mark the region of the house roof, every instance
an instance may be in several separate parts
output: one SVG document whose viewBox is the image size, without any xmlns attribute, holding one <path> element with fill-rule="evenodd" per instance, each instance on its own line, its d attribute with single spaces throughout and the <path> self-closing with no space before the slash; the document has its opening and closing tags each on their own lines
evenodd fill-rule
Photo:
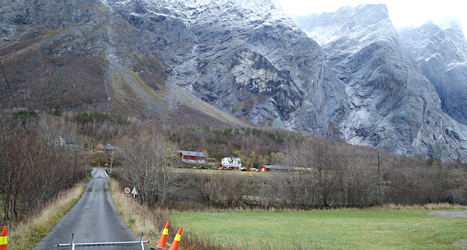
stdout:
<svg viewBox="0 0 467 250">
<path fill-rule="evenodd" d="M 68 145 L 79 144 L 72 138 L 63 137 L 59 136 L 60 143 L 66 144 Z"/>
<path fill-rule="evenodd" d="M 116 146 L 109 145 L 105 145 L 104 148 L 106 151 L 117 151 L 119 148 Z"/>
<path fill-rule="evenodd" d="M 191 156 L 206 157 L 206 154 L 205 156 L 204 152 L 188 151 L 182 151 L 181 150 L 177 151 L 177 152 L 185 156 Z"/>
<path fill-rule="evenodd" d="M 77 144 L 77 143 L 74 139 L 70 138 L 66 138 L 65 140 L 66 144 Z"/>
<path fill-rule="evenodd" d="M 236 161 L 241 162 L 241 159 L 239 158 L 229 157 L 225 157 L 221 160 L 226 160 L 231 161 L 238 160 Z"/>
<path fill-rule="evenodd" d="M 281 170 L 294 170 L 293 168 L 284 166 L 276 165 L 264 165 L 262 166 L 268 169 Z"/>
</svg>

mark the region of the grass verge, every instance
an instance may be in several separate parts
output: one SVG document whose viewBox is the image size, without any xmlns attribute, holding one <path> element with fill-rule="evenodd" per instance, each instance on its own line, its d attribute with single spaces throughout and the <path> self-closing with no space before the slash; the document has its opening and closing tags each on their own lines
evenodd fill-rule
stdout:
<svg viewBox="0 0 467 250">
<path fill-rule="evenodd" d="M 165 210 L 156 209 L 152 210 L 148 209 L 144 204 L 139 204 L 138 202 L 134 202 L 132 197 L 125 196 L 123 189 L 117 181 L 111 178 L 107 178 L 108 182 L 109 188 L 113 201 L 117 208 L 125 223 L 135 235 L 139 237 L 143 232 L 143 240 L 148 240 L 150 244 L 155 246 L 159 240 L 160 234 L 165 225 L 168 220 L 167 214 L 169 213 Z"/>
<path fill-rule="evenodd" d="M 37 245 L 52 229 L 73 207 L 80 199 L 85 189 L 83 185 L 77 183 L 72 189 L 65 191 L 59 193 L 56 199 L 46 205 L 46 206 L 41 212 L 24 222 L 23 222 L 8 230 L 8 249 L 31 249 Z"/>
<path fill-rule="evenodd" d="M 139 237 L 143 231 L 144 236 L 142 240 L 149 240 L 149 246 L 156 246 L 159 240 L 162 231 L 167 221 L 169 221 L 169 215 L 175 212 L 166 209 L 156 208 L 150 209 L 146 206 L 137 202 L 133 202 L 132 198 L 124 195 L 122 186 L 115 179 L 108 178 L 109 188 L 113 201 L 117 208 L 125 223 L 135 235 Z M 233 250 L 237 248 L 226 247 L 216 243 L 213 240 L 205 238 L 199 239 L 196 234 L 190 233 L 182 232 L 181 243 L 179 249 L 192 249 L 215 250 Z M 172 243 L 173 239 L 177 232 L 179 225 L 171 222 L 170 225 L 167 243 Z"/>
</svg>

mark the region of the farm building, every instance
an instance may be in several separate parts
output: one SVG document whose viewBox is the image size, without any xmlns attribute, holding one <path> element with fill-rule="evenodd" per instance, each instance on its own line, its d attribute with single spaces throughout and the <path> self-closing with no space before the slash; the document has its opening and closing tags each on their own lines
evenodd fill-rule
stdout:
<svg viewBox="0 0 467 250">
<path fill-rule="evenodd" d="M 119 147 L 117 146 L 113 146 L 109 144 L 108 144 L 104 146 L 105 151 L 110 152 L 110 153 L 115 152 L 119 150 Z"/>
<path fill-rule="evenodd" d="M 282 166 L 278 165 L 262 165 L 259 169 L 260 172 L 275 171 L 289 171 L 294 170 L 293 168 L 289 167 Z"/>
<path fill-rule="evenodd" d="M 206 156 L 203 152 L 187 151 L 177 151 L 181 158 L 183 163 L 194 164 L 205 164 Z"/>
<path fill-rule="evenodd" d="M 55 145 L 58 146 L 68 148 L 75 148 L 79 147 L 79 146 L 75 140 L 70 138 L 63 138 L 60 136 L 59 135 L 57 140 L 55 140 Z"/>
<path fill-rule="evenodd" d="M 241 163 L 242 163 L 240 158 L 226 157 L 221 160 L 221 164 L 225 166 L 228 165 L 233 165 L 238 167 L 236 168 L 240 168 L 241 167 Z"/>
</svg>

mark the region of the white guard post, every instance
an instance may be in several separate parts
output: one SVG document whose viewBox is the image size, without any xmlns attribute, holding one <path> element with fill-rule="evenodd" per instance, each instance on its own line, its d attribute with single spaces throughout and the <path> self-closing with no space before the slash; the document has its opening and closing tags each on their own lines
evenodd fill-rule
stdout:
<svg viewBox="0 0 467 250">
<path fill-rule="evenodd" d="M 149 243 L 149 241 L 144 241 L 142 240 L 143 236 L 143 233 L 142 233 L 139 241 L 116 242 L 108 242 L 88 243 L 74 243 L 74 234 L 72 234 L 71 243 L 69 244 L 58 244 L 57 246 L 59 247 L 72 246 L 72 250 L 75 250 L 75 246 L 96 246 L 115 245 L 141 245 L 141 249 L 144 250 L 144 243 Z"/>
</svg>

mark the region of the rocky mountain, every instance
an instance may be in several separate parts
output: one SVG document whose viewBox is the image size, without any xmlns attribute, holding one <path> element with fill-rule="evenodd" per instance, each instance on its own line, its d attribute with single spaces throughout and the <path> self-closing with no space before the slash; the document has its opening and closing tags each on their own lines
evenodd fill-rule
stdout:
<svg viewBox="0 0 467 250">
<path fill-rule="evenodd" d="M 465 38 L 459 22 L 455 20 L 445 20 L 448 21 L 438 24 L 429 22 L 417 28 L 412 27 L 401 29 L 399 35 L 403 52 L 409 61 L 424 75 L 432 82 L 435 87 L 440 98 L 443 111 L 461 123 L 467 124 L 467 42 Z"/>
<path fill-rule="evenodd" d="M 92 0 L 79 1 L 41 0 L 37 1 L 27 0 L 10 1 L 0 0 L 0 59 L 10 86 L 2 79 L 0 86 L 0 109 L 11 110 L 15 101 L 19 108 L 46 110 L 53 108 L 78 111 L 98 111 L 139 117 L 143 119 L 149 119 L 171 124 L 195 125 L 206 124 L 229 124 L 233 126 L 248 126 L 250 125 L 204 102 L 179 86 L 167 83 L 167 78 L 172 72 L 171 66 L 166 63 L 158 51 L 163 51 L 150 41 L 161 39 L 158 35 L 143 31 L 130 24 L 112 9 L 106 1 Z M 171 106 L 167 106 L 167 101 L 180 100 Z M 172 49 L 168 45 L 166 50 Z"/>
<path fill-rule="evenodd" d="M 361 5 L 355 8 L 344 7 L 333 13 L 313 14 L 303 17 L 298 17 L 295 21 L 308 35 L 319 43 L 327 54 L 327 61 L 331 69 L 345 85 L 345 90 L 350 102 L 350 106 L 343 121 L 338 126 L 342 137 L 352 143 L 359 144 L 373 145 L 391 152 L 413 155 L 425 155 L 439 159 L 448 159 L 465 158 L 466 127 L 456 122 L 448 115 L 443 112 L 440 99 L 433 84 L 424 76 L 405 58 L 400 45 L 397 31 L 390 21 L 386 5 Z"/>
<path fill-rule="evenodd" d="M 167 80 L 183 87 L 202 100 L 241 119 L 258 126 L 271 126 L 292 129 L 315 131 L 323 135 L 332 135 L 330 127 L 342 117 L 344 87 L 327 68 L 322 51 L 318 44 L 308 37 L 269 0 L 238 1 L 228 0 L 219 1 L 139 1 L 108 1 L 112 8 L 131 24 L 139 29 L 153 33 L 161 39 L 153 42 L 163 53 L 163 57 L 174 70 Z"/>
<path fill-rule="evenodd" d="M 342 8 L 338 12 L 307 16 L 300 24 L 301 29 L 277 7 L 272 0 L 23 0 L 0 0 L 0 60 L 10 84 L 0 84 L 0 109 L 11 109 L 15 98 L 18 106 L 31 109 L 49 109 L 54 107 L 87 111 L 98 110 L 156 120 L 162 123 L 183 125 L 220 123 L 236 126 L 268 126 L 307 131 L 332 138 L 339 136 L 355 144 L 373 145 L 393 153 L 419 155 L 443 159 L 456 159 L 467 160 L 467 129 L 442 112 L 440 100 L 434 87 L 403 55 L 396 30 L 391 24 L 385 5 L 367 5 L 354 8 Z"/>
</svg>

